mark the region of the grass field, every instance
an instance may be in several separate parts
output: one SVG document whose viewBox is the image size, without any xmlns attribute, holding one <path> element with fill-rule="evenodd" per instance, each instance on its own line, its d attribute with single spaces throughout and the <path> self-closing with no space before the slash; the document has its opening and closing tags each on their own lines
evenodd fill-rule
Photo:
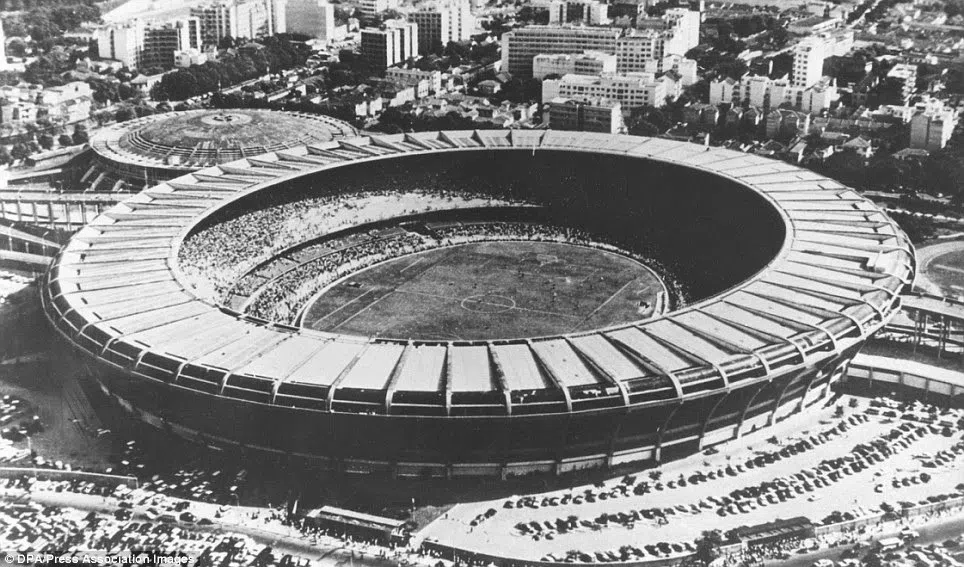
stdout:
<svg viewBox="0 0 964 567">
<path fill-rule="evenodd" d="M 939 288 L 940 293 L 952 297 L 964 297 L 964 242 L 952 241 L 930 248 L 926 247 L 921 249 L 919 255 L 922 259 L 921 264 L 921 270 L 926 279 Z"/>
<path fill-rule="evenodd" d="M 441 340 L 473 340 L 514 338 L 580 331 L 653 316 L 658 292 L 664 292 L 663 284 L 653 272 L 636 261 L 617 254 L 566 244 L 530 242 L 485 242 L 449 247 L 398 258 L 355 274 L 329 288 L 307 306 L 302 325 L 317 330 L 406 339 Z"/>
</svg>

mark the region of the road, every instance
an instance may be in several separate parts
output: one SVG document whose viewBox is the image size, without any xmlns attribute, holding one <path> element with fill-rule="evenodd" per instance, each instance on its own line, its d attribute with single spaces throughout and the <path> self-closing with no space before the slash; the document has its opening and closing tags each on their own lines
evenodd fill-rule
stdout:
<svg viewBox="0 0 964 567">
<path fill-rule="evenodd" d="M 935 524 L 915 528 L 921 535 L 914 543 L 920 545 L 939 544 L 948 539 L 964 534 L 964 514 L 959 514 L 953 517 Z M 817 560 L 826 559 L 838 561 L 843 552 L 854 547 L 854 545 L 843 545 L 833 548 L 821 549 L 812 553 L 796 555 L 786 560 L 765 560 L 765 565 L 769 567 L 811 567 Z M 899 530 L 874 536 L 871 541 L 875 541 L 885 537 L 896 536 Z M 867 548 L 867 542 L 862 542 L 863 547 Z"/>
<path fill-rule="evenodd" d="M 304 537 L 295 529 L 277 526 L 258 528 L 259 522 L 250 518 L 252 511 L 262 514 L 267 513 L 265 509 L 232 507 L 229 513 L 233 518 L 215 518 L 213 513 L 209 514 L 201 512 L 200 508 L 218 509 L 216 505 L 191 501 L 190 510 L 210 519 L 214 523 L 210 525 L 191 525 L 178 523 L 183 528 L 206 533 L 229 533 L 246 535 L 261 544 L 270 546 L 276 555 L 290 554 L 294 556 L 319 561 L 325 566 L 357 565 L 361 567 L 393 567 L 399 565 L 400 559 L 378 557 L 361 549 L 340 542 L 336 545 L 323 542 L 315 542 Z M 27 492 L 20 490 L 13 491 L 0 489 L 0 499 L 5 501 L 28 500 L 47 505 L 102 513 L 111 515 L 119 509 L 119 501 L 114 498 L 66 492 L 41 491 Z M 146 514 L 147 506 L 136 505 L 133 510 L 133 520 L 143 521 L 148 519 Z"/>
</svg>

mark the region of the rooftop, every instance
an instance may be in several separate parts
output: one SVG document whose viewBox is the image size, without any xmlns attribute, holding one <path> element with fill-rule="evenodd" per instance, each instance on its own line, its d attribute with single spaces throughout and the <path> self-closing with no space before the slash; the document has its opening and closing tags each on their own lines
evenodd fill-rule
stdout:
<svg viewBox="0 0 964 567">
<path fill-rule="evenodd" d="M 265 110 L 232 109 L 228 110 L 196 110 L 155 115 L 119 124 L 101 131 L 92 139 L 91 145 L 96 152 L 113 160 L 149 166 L 164 166 L 174 169 L 193 170 L 239 159 L 307 144 L 327 141 L 355 134 L 355 130 L 348 124 L 330 117 Z"/>
<path fill-rule="evenodd" d="M 154 353 L 208 368 L 232 368 L 232 380 L 244 378 L 276 384 L 306 381 L 326 389 L 383 387 L 393 375 L 405 375 L 407 365 L 440 358 L 441 351 L 429 350 L 412 356 L 413 345 L 396 341 L 286 328 L 247 320 L 199 299 L 184 287 L 169 257 L 180 246 L 179 233 L 239 196 L 269 189 L 289 175 L 316 173 L 357 160 L 386 159 L 415 153 L 498 148 L 599 153 L 663 161 L 731 178 L 769 201 L 787 223 L 789 233 L 781 251 L 763 272 L 717 296 L 651 321 L 591 332 L 498 343 L 422 343 L 446 350 L 445 379 L 431 386 L 445 385 L 491 393 L 494 380 L 472 368 L 498 368 L 500 389 L 547 388 L 545 374 L 556 348 L 573 358 L 584 355 L 614 387 L 628 388 L 619 377 L 643 359 L 647 376 L 656 373 L 679 397 L 701 384 L 708 372 L 726 383 L 727 372 L 763 361 L 781 361 L 785 351 L 814 352 L 872 331 L 886 319 L 895 295 L 913 276 L 913 251 L 900 229 L 873 204 L 837 182 L 785 163 L 732 151 L 664 139 L 554 131 L 481 130 L 369 136 L 311 144 L 224 164 L 153 187 L 108 210 L 68 242 L 50 273 L 48 312 L 60 329 L 83 325 L 87 337 L 97 337 L 96 352 L 121 348 Z"/>
</svg>

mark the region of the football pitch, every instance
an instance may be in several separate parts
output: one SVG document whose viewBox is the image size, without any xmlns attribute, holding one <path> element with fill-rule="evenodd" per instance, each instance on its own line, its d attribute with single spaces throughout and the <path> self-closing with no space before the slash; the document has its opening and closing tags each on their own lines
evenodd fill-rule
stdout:
<svg viewBox="0 0 964 567">
<path fill-rule="evenodd" d="M 654 272 L 637 261 L 615 253 L 566 243 L 527 242 L 486 242 L 452 246 L 397 258 L 360 271 L 334 284 L 310 302 L 302 318 L 303 327 L 324 331 L 401 339 L 454 341 L 507 339 L 578 332 L 651 317 L 666 301 L 664 284 Z"/>
</svg>

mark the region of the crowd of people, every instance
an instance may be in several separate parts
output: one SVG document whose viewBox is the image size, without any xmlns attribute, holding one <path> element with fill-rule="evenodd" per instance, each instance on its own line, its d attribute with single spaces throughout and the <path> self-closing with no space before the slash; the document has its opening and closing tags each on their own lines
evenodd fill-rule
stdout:
<svg viewBox="0 0 964 567">
<path fill-rule="evenodd" d="M 375 237 L 354 245 L 339 248 L 302 264 L 271 281 L 257 292 L 247 309 L 248 314 L 264 319 L 291 324 L 309 299 L 319 290 L 340 277 L 376 263 L 399 256 L 416 252 L 432 247 L 433 241 L 415 233 L 407 233 L 385 238 Z"/>
<path fill-rule="evenodd" d="M 197 293 L 213 300 L 223 301 L 225 295 L 244 274 L 289 248 L 353 226 L 422 212 L 480 206 L 504 206 L 518 203 L 498 199 L 482 193 L 467 191 L 456 192 L 433 189 L 414 188 L 386 181 L 378 187 L 355 187 L 351 193 L 334 192 L 268 195 L 258 203 L 258 207 L 215 220 L 188 236 L 178 252 L 178 262 L 183 274 L 195 288 Z"/>
</svg>

